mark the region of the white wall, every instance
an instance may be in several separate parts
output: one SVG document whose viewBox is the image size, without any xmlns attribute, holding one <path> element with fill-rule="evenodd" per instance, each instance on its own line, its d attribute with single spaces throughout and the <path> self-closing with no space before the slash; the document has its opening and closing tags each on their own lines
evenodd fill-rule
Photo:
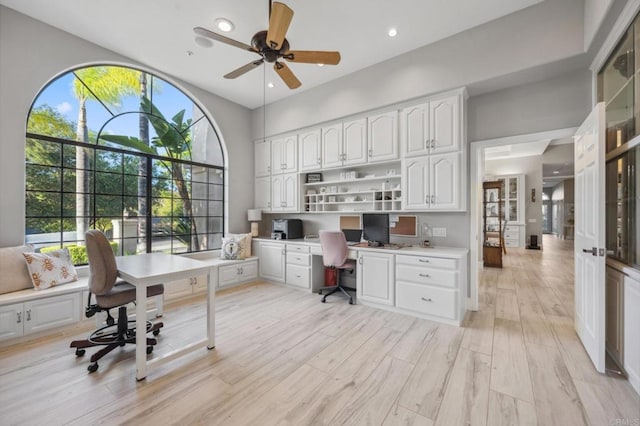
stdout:
<svg viewBox="0 0 640 426">
<path fill-rule="evenodd" d="M 597 32 L 605 17 L 607 12 L 613 4 L 613 0 L 585 0 L 584 13 L 584 47 L 586 51 L 589 48 Z"/>
<path fill-rule="evenodd" d="M 24 243 L 24 209 L 25 203 L 24 170 L 24 152 L 26 120 L 33 99 L 45 84 L 55 76 L 69 69 L 83 64 L 105 62 L 142 66 L 139 63 L 18 13 L 0 5 L 0 179 L 3 193 L 0 199 L 0 246 L 16 245 Z M 247 231 L 246 210 L 253 205 L 253 150 L 250 132 L 250 111 L 239 105 L 188 84 L 145 67 L 148 70 L 174 83 L 199 102 L 201 107 L 211 114 L 226 146 L 228 157 L 228 188 L 231 195 L 227 197 L 229 212 L 228 230 L 236 232 Z"/>
<path fill-rule="evenodd" d="M 530 156 L 525 157 L 496 160 L 491 160 L 485 161 L 485 175 L 525 174 L 525 189 L 524 193 L 525 207 L 526 236 L 527 238 L 531 235 L 538 235 L 538 241 L 541 246 L 542 239 L 542 156 Z M 535 188 L 535 201 L 531 201 L 531 190 Z"/>
</svg>

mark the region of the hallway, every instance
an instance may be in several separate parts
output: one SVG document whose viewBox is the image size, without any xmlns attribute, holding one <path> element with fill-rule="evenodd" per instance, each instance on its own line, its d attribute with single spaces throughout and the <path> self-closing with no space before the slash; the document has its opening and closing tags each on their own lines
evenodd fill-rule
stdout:
<svg viewBox="0 0 640 426">
<path fill-rule="evenodd" d="M 489 413 L 502 413 L 502 418 L 495 422 L 488 418 L 488 424 L 523 424 L 523 420 L 536 416 L 538 424 L 583 424 L 604 425 L 611 424 L 616 419 L 627 419 L 632 422 L 640 418 L 640 400 L 627 381 L 598 374 L 581 344 L 573 328 L 574 301 L 573 286 L 574 274 L 573 241 L 559 239 L 545 234 L 543 241 L 544 251 L 510 249 L 503 259 L 504 269 L 485 268 L 481 275 L 479 311 L 468 314 L 463 346 L 492 356 L 490 384 Z"/>
</svg>

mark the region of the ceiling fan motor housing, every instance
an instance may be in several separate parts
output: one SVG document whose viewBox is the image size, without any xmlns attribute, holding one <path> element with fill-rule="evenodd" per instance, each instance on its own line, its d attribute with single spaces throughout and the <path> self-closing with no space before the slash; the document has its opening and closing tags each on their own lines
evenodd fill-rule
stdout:
<svg viewBox="0 0 640 426">
<path fill-rule="evenodd" d="M 266 62 L 273 63 L 279 58 L 284 56 L 289 49 L 289 44 L 286 38 L 283 41 L 282 45 L 279 49 L 275 50 L 271 48 L 268 44 L 266 40 L 267 35 L 267 31 L 258 31 L 252 38 L 251 43 L 254 48 L 262 55 Z"/>
</svg>

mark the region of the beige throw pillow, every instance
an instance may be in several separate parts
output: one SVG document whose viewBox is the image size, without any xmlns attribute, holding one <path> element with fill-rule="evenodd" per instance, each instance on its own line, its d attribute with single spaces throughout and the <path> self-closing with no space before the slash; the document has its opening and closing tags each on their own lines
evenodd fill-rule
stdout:
<svg viewBox="0 0 640 426">
<path fill-rule="evenodd" d="M 227 234 L 226 237 L 230 238 L 234 238 L 238 243 L 240 245 L 240 249 L 238 254 L 237 259 L 245 259 L 252 256 L 252 237 L 250 232 L 245 234 Z"/>
<path fill-rule="evenodd" d="M 78 279 L 77 273 L 71 259 L 69 252 L 67 248 L 63 248 L 46 254 L 41 253 L 27 252 L 23 252 L 35 291 L 48 288 L 61 284 L 72 282 Z"/>
</svg>

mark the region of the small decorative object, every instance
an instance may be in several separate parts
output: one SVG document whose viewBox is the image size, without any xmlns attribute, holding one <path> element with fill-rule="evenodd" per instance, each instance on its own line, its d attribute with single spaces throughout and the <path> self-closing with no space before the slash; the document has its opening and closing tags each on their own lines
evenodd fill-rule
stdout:
<svg viewBox="0 0 640 426">
<path fill-rule="evenodd" d="M 431 229 L 428 224 L 424 223 L 422 225 L 422 244 L 421 242 L 422 247 L 430 247 Z"/>
<path fill-rule="evenodd" d="M 330 195 L 332 196 L 328 196 L 328 202 L 334 203 L 335 201 L 336 203 L 336 196 L 334 195 Z"/>
<path fill-rule="evenodd" d="M 306 194 L 309 195 L 314 195 L 316 194 L 316 190 L 312 189 L 308 189 L 310 190 L 307 190 Z"/>
<path fill-rule="evenodd" d="M 306 176 L 306 181 L 307 183 L 320 182 L 322 181 L 322 174 L 320 173 L 307 173 Z"/>
<path fill-rule="evenodd" d="M 327 188 L 325 187 L 320 187 L 320 193 L 322 194 L 327 192 Z"/>
<path fill-rule="evenodd" d="M 252 237 L 257 237 L 259 234 L 259 223 L 262 219 L 262 211 L 259 209 L 252 209 L 248 210 L 248 221 L 251 222 L 251 233 Z"/>
<path fill-rule="evenodd" d="M 222 247 L 222 257 L 228 260 L 232 260 L 237 258 L 240 247 L 239 243 L 237 242 L 235 238 L 223 238 Z"/>
<path fill-rule="evenodd" d="M 329 193 L 337 193 L 337 186 L 335 185 L 331 185 L 333 186 L 329 186 L 327 189 Z"/>
</svg>

